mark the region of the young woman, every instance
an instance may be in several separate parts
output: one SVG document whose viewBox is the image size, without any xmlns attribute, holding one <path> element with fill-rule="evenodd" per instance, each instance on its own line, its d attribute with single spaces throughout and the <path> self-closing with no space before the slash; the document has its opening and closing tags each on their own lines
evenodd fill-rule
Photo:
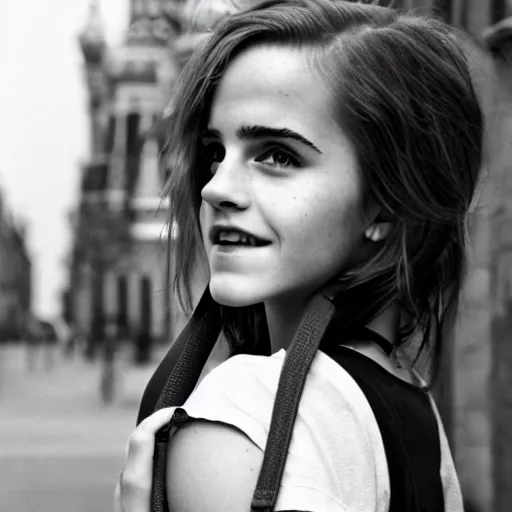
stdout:
<svg viewBox="0 0 512 512">
<path fill-rule="evenodd" d="M 204 249 L 209 269 L 209 286 L 198 308 L 220 304 L 220 320 L 231 356 L 201 381 L 179 410 L 187 419 L 186 425 L 172 432 L 167 457 L 167 502 L 172 512 L 287 510 L 318 512 L 462 511 L 462 499 L 447 441 L 428 387 L 413 369 L 421 353 L 430 363 L 430 378 L 436 373 L 462 287 L 466 256 L 466 217 L 477 187 L 483 155 L 484 121 L 462 36 L 440 21 L 371 5 L 331 0 L 272 0 L 230 17 L 192 57 L 180 78 L 175 97 L 176 113 L 168 146 L 176 165 L 169 185 L 173 217 L 181 229 L 175 248 L 177 286 L 186 300 L 198 248 Z M 275 503 L 270 505 L 253 496 L 269 442 L 273 409 L 289 352 L 305 339 L 317 344 L 298 408 Z M 156 372 L 142 403 L 139 425 L 130 439 L 126 464 L 116 494 L 117 510 L 149 512 L 155 434 L 176 412 L 175 406 L 151 413 L 171 365 L 167 359 Z M 326 330 L 316 329 L 324 317 L 315 310 L 319 297 L 333 307 Z"/>
</svg>

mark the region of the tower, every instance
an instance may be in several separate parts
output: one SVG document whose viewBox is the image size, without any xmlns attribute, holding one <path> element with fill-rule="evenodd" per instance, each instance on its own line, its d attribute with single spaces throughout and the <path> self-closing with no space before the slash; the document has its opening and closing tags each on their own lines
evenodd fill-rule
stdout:
<svg viewBox="0 0 512 512">
<path fill-rule="evenodd" d="M 127 297 L 124 307 L 131 332 L 147 332 L 154 337 L 169 337 L 169 311 L 170 305 L 166 271 L 166 225 L 168 218 L 168 199 L 160 196 L 165 177 L 159 161 L 160 149 L 153 125 L 166 103 L 178 70 L 173 58 L 172 45 L 180 30 L 179 4 L 160 0 L 131 0 L 129 22 L 123 46 L 113 54 L 109 71 L 114 87 L 110 114 L 115 117 L 116 131 L 111 172 L 121 184 L 131 223 L 130 232 L 133 241 L 130 257 L 120 264 L 118 274 L 124 278 Z"/>
<path fill-rule="evenodd" d="M 159 197 L 165 180 L 159 161 L 160 147 L 152 125 L 167 102 L 177 71 L 172 49 L 173 42 L 181 30 L 180 4 L 166 0 L 130 0 L 129 22 L 122 44 L 117 47 L 107 47 L 100 16 L 98 0 L 93 0 L 85 27 L 78 40 L 84 59 L 86 84 L 89 92 L 88 111 L 90 122 L 90 152 L 83 166 L 79 204 L 73 216 L 73 231 L 75 236 L 70 273 L 70 299 L 73 321 L 94 341 L 102 338 L 105 321 L 116 321 L 121 335 L 136 340 L 142 333 L 154 339 L 167 338 L 169 334 L 169 296 L 166 281 L 166 226 L 168 215 L 168 200 Z"/>
</svg>

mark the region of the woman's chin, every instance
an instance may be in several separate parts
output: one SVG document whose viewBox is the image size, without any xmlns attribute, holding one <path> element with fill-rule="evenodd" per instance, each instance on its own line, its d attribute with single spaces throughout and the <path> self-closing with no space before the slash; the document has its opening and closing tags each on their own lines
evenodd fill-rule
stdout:
<svg viewBox="0 0 512 512">
<path fill-rule="evenodd" d="M 249 287 L 241 287 L 233 288 L 229 286 L 217 284 L 210 282 L 209 287 L 212 298 L 218 303 L 224 306 L 231 307 L 246 307 L 262 302 L 262 299 L 258 297 L 247 288 Z"/>
</svg>

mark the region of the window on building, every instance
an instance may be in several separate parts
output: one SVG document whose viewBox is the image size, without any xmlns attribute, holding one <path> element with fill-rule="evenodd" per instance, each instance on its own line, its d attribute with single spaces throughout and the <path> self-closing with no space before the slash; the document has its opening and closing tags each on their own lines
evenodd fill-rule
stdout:
<svg viewBox="0 0 512 512">
<path fill-rule="evenodd" d="M 140 292 L 141 306 L 140 310 L 141 312 L 141 321 L 140 325 L 141 331 L 149 334 L 151 333 L 152 315 L 152 298 L 151 281 L 148 276 L 143 276 L 141 279 L 141 294 Z"/>
<path fill-rule="evenodd" d="M 132 191 L 139 173 L 140 160 L 142 147 L 142 142 L 140 136 L 140 113 L 130 113 L 127 117 L 126 121 L 127 125 L 126 142 L 126 177 L 128 192 Z"/>
<path fill-rule="evenodd" d="M 127 332 L 128 326 L 128 283 L 127 279 L 125 275 L 119 275 L 117 281 L 117 320 L 120 331 L 124 336 Z"/>
<path fill-rule="evenodd" d="M 126 153 L 129 154 L 136 152 L 138 147 L 139 141 L 139 137 L 140 113 L 130 113 L 127 117 L 127 128 L 126 149 Z"/>
<path fill-rule="evenodd" d="M 116 126 L 116 119 L 114 115 L 110 115 L 108 125 L 105 142 L 105 151 L 108 155 L 113 151 L 115 138 Z"/>
</svg>

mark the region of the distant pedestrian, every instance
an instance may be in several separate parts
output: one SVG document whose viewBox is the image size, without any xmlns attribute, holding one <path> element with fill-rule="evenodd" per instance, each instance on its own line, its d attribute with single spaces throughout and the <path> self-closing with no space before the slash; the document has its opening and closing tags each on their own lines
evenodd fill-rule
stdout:
<svg viewBox="0 0 512 512">
<path fill-rule="evenodd" d="M 42 347 L 44 355 L 45 367 L 47 371 L 52 371 L 55 365 L 55 359 L 57 355 L 57 352 L 59 340 L 56 329 L 52 323 L 48 321 L 39 321 L 40 326 L 42 333 Z"/>
<path fill-rule="evenodd" d="M 142 365 L 147 364 L 150 360 L 151 354 L 151 350 L 152 342 L 151 335 L 147 329 L 140 329 L 140 330 L 136 339 L 134 360 L 136 365 Z"/>
<path fill-rule="evenodd" d="M 105 404 L 109 404 L 114 401 L 116 386 L 116 366 L 115 362 L 118 345 L 118 328 L 115 321 L 110 320 L 106 322 L 105 333 L 102 349 L 102 368 L 100 389 L 102 402 Z"/>
<path fill-rule="evenodd" d="M 28 370 L 31 372 L 35 371 L 39 363 L 38 362 L 41 358 L 44 345 L 44 332 L 40 322 L 32 313 L 27 313 L 25 317 L 24 325 L 22 330 L 25 347 L 25 352 Z"/>
<path fill-rule="evenodd" d="M 57 335 L 59 341 L 59 345 L 60 351 L 65 358 L 71 358 L 73 354 L 73 345 L 71 341 L 72 337 L 72 327 L 65 319 L 59 318 L 53 322 L 54 328 L 56 329 Z"/>
</svg>

